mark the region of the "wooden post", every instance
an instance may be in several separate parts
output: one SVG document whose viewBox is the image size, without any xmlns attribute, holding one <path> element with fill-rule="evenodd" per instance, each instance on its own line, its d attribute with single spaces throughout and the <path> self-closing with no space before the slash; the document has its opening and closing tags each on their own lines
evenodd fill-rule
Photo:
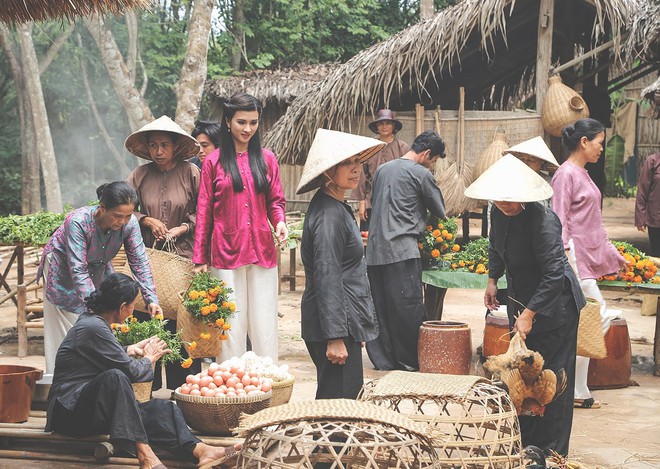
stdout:
<svg viewBox="0 0 660 469">
<path fill-rule="evenodd" d="M 424 111 L 425 113 L 424 107 L 420 104 L 419 103 L 415 105 L 416 115 L 416 131 L 415 136 L 417 136 L 423 132 L 424 130 Z"/>
<path fill-rule="evenodd" d="M 28 350 L 27 333 L 27 329 L 25 325 L 27 320 L 26 317 L 26 306 L 27 294 L 25 284 L 19 284 L 17 287 L 17 324 L 18 346 L 17 357 L 23 357 L 27 356 Z"/>
<path fill-rule="evenodd" d="M 548 86 L 547 82 L 551 66 L 552 56 L 553 25 L 554 9 L 554 0 L 540 0 L 537 41 L 536 80 L 536 106 L 537 112 L 541 112 L 542 105 L 546 95 Z"/>
</svg>

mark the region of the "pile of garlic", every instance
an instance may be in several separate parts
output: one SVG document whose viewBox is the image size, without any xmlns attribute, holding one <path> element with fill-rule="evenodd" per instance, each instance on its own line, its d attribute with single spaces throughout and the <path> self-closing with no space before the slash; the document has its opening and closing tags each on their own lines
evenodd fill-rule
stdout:
<svg viewBox="0 0 660 469">
<path fill-rule="evenodd" d="M 293 375 L 289 371 L 289 365 L 284 365 L 278 366 L 273 361 L 271 357 L 263 357 L 256 355 L 253 351 L 248 351 L 239 358 L 234 357 L 222 363 L 230 367 L 244 368 L 250 375 L 256 375 L 263 378 L 269 378 L 274 382 L 279 382 L 293 379 Z"/>
</svg>

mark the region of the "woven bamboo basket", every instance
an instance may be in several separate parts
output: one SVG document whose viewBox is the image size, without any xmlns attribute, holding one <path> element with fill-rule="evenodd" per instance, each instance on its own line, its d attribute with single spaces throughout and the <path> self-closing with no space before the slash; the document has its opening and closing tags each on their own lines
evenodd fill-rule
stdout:
<svg viewBox="0 0 660 469">
<path fill-rule="evenodd" d="M 177 318 L 177 332 L 181 332 L 181 340 L 189 356 L 194 359 L 208 357 L 216 357 L 220 355 L 221 347 L 220 331 L 217 327 L 211 326 L 193 317 L 191 313 L 186 310 L 182 303 L 182 294 L 179 292 L 179 298 Z M 201 339 L 201 333 L 208 333 L 212 335 L 207 339 Z M 190 350 L 189 343 L 195 341 L 197 345 L 194 350 Z"/>
<path fill-rule="evenodd" d="M 272 391 L 260 395 L 252 396 L 228 397 L 206 397 L 181 394 L 175 390 L 174 395 L 178 406 L 182 411 L 187 424 L 192 428 L 206 435 L 230 435 L 238 425 L 241 413 L 252 414 L 269 407 L 272 396 Z"/>
<path fill-rule="evenodd" d="M 521 458 L 522 445 L 519 424 L 515 409 L 507 393 L 483 378 L 474 376 L 429 374 L 395 371 L 389 373 L 379 380 L 368 383 L 364 386 L 359 399 L 397 411 L 424 425 L 438 452 L 438 461 L 443 468 L 475 468 L 494 467 L 524 468 Z"/>
<path fill-rule="evenodd" d="M 587 303 L 580 312 L 578 332 L 577 349 L 577 355 L 597 359 L 603 359 L 607 357 L 607 350 L 602 328 L 600 311 L 601 307 L 597 301 L 591 298 L 587 298 Z"/>
<path fill-rule="evenodd" d="M 292 395 L 295 379 L 296 378 L 292 377 L 286 380 L 277 382 L 275 381 L 272 382 L 272 397 L 270 406 L 273 407 L 281 405 L 288 403 Z"/>
<path fill-rule="evenodd" d="M 502 157 L 503 153 L 509 146 L 506 139 L 506 135 L 502 132 L 496 132 L 492 141 L 489 145 L 479 156 L 473 173 L 473 177 L 475 180 L 486 170 L 501 157 Z"/>
<path fill-rule="evenodd" d="M 177 320 L 178 305 L 180 301 L 178 294 L 189 286 L 192 278 L 193 263 L 189 260 L 171 252 L 155 249 L 146 248 L 150 263 L 159 303 L 163 311 L 163 318 Z M 116 271 L 133 277 L 125 252 L 122 248 L 113 260 L 113 265 Z M 135 308 L 139 311 L 147 311 L 141 294 L 136 301 Z"/>
<path fill-rule="evenodd" d="M 241 468 L 265 467 L 282 468 L 311 468 L 318 467 L 349 468 L 379 468 L 422 469 L 437 467 L 437 456 L 424 427 L 400 414 L 368 403 L 341 399 L 296 402 L 270 408 L 254 414 L 241 417 L 239 431 L 245 439 L 236 467 Z"/>
<path fill-rule="evenodd" d="M 135 395 L 137 402 L 146 402 L 151 399 L 152 391 L 152 381 L 147 381 L 149 382 L 132 383 L 132 385 Z"/>
<path fill-rule="evenodd" d="M 541 114 L 541 121 L 544 129 L 553 136 L 560 137 L 564 127 L 580 119 L 589 117 L 589 109 L 583 98 L 574 90 L 563 83 L 559 74 L 548 78 L 548 90 L 542 105 Z"/>
</svg>

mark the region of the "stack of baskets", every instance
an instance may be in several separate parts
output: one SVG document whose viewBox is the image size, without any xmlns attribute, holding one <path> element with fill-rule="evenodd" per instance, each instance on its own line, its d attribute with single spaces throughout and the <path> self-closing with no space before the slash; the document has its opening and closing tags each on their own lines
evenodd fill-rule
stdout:
<svg viewBox="0 0 660 469">
<path fill-rule="evenodd" d="M 233 429 L 237 427 L 241 413 L 252 414 L 270 406 L 272 395 L 272 391 L 259 395 L 231 397 L 206 397 L 182 394 L 176 391 L 174 392 L 177 405 L 182 411 L 187 424 L 192 428 L 205 435 L 230 435 Z"/>
</svg>

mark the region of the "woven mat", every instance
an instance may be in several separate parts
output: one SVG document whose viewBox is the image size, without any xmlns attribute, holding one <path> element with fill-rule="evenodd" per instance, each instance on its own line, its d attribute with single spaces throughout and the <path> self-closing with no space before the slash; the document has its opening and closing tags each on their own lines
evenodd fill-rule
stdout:
<svg viewBox="0 0 660 469">
<path fill-rule="evenodd" d="M 252 415 L 243 414 L 236 430 L 241 436 L 246 437 L 248 432 L 278 424 L 306 420 L 341 420 L 388 424 L 393 427 L 404 429 L 414 434 L 424 441 L 428 438 L 426 434 L 427 426 L 416 423 L 400 413 L 370 403 L 344 399 L 328 399 L 291 403 L 265 409 Z"/>
<path fill-rule="evenodd" d="M 465 399 L 475 384 L 482 382 L 489 383 L 490 381 L 482 377 L 467 375 L 452 375 L 397 371 L 393 371 L 376 381 L 375 386 L 366 393 L 369 398 L 386 398 L 394 396 L 413 396 L 437 398 L 442 397 L 450 397 L 456 400 Z"/>
</svg>

